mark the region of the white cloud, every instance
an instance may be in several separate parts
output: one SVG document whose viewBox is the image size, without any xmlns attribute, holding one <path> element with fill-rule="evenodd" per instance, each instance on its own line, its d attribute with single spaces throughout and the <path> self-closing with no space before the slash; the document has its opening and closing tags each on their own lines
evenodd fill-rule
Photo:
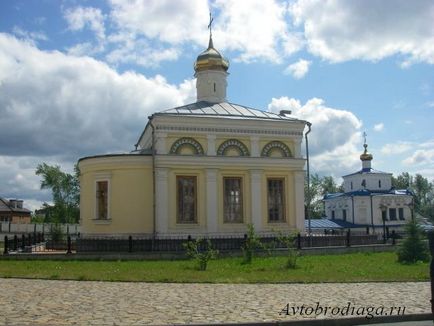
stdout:
<svg viewBox="0 0 434 326">
<path fill-rule="evenodd" d="M 50 52 L 42 51 L 35 47 L 33 43 L 19 40 L 9 34 L 0 34 L 0 195 L 38 200 L 46 200 L 34 186 L 40 184 L 33 174 L 37 164 L 43 162 L 60 163 L 62 167 L 71 166 L 79 157 L 110 152 L 128 152 L 132 149 L 147 121 L 147 117 L 153 112 L 195 101 L 195 80 L 187 80 L 179 85 L 172 85 L 159 75 L 151 78 L 132 72 L 120 74 L 103 63 L 88 57 L 74 57 L 56 51 Z"/>
<path fill-rule="evenodd" d="M 327 107 L 322 99 L 314 98 L 309 100 L 303 105 L 296 99 L 285 97 L 273 98 L 271 102 L 268 106 L 268 110 L 276 113 L 282 110 L 291 110 L 294 116 L 312 123 L 312 129 L 309 141 L 313 171 L 338 176 L 345 172 L 356 168 L 360 151 L 361 136 L 360 129 L 362 125 L 361 121 L 352 113 L 346 110 L 331 108 Z"/>
<path fill-rule="evenodd" d="M 208 32 L 207 27 L 209 19 L 207 14 L 210 10 L 207 0 L 181 0 L 176 2 L 165 0 L 132 1 L 110 0 L 111 10 L 110 17 L 117 29 L 114 37 L 109 37 L 113 43 L 117 43 L 116 47 L 132 59 L 145 53 L 139 49 L 143 46 L 135 47 L 138 42 L 151 43 L 162 52 L 167 46 L 171 49 L 193 44 L 201 49 L 207 45 L 208 39 Z M 303 45 L 302 34 L 292 31 L 287 23 L 288 14 L 286 4 L 271 0 L 238 1 L 232 0 L 217 0 L 210 3 L 214 13 L 213 34 L 215 47 L 223 52 L 228 51 L 235 51 L 237 56 L 235 60 L 246 62 L 258 60 L 265 60 L 278 63 L 285 57 L 299 50 Z M 108 56 L 113 60 L 121 57 L 115 53 Z M 162 60 L 177 58 L 163 55 Z"/>
<path fill-rule="evenodd" d="M 399 141 L 401 142 L 385 144 L 381 149 L 381 152 L 386 155 L 390 155 L 401 154 L 407 152 L 412 149 L 415 145 L 413 143 L 409 142 Z"/>
<path fill-rule="evenodd" d="M 300 79 L 304 77 L 307 73 L 308 72 L 311 61 L 303 60 L 305 59 L 301 59 L 296 62 L 290 65 L 285 69 L 284 73 L 292 75 L 295 79 Z"/>
<path fill-rule="evenodd" d="M 40 31 L 34 31 L 30 32 L 23 29 L 17 26 L 14 26 L 12 32 L 12 33 L 20 38 L 28 41 L 33 43 L 37 43 L 39 41 L 47 41 L 48 39 L 47 35 L 44 32 Z"/>
<path fill-rule="evenodd" d="M 384 130 L 384 123 L 377 123 L 379 124 L 375 124 L 373 128 L 375 132 L 376 131 L 379 132 Z"/>
<path fill-rule="evenodd" d="M 259 59 L 264 59 L 273 62 L 280 62 L 282 58 L 299 50 L 302 45 L 299 35 L 295 33 L 289 33 L 288 26 L 285 19 L 287 12 L 286 4 L 270 0 L 240 1 L 233 0 L 229 1 L 223 0 L 217 0 L 214 5 L 220 10 L 220 15 L 216 17 L 215 34 L 219 45 L 223 50 L 226 49 L 240 51 L 241 53 L 238 59 L 242 61 L 247 62 Z"/>
<path fill-rule="evenodd" d="M 376 61 L 392 55 L 399 55 L 403 57 L 402 66 L 407 66 L 415 62 L 426 62 L 434 65 L 434 30 L 431 25 L 434 20 L 434 2 L 430 0 L 410 1 L 406 0 L 386 1 L 377 0 L 363 1 L 332 0 L 328 1 L 316 0 L 300 0 L 290 6 L 290 11 L 297 26 L 303 27 L 308 48 L 310 52 L 332 62 L 339 62 L 356 59 Z"/>
<path fill-rule="evenodd" d="M 403 164 L 408 165 L 406 166 L 416 165 L 420 167 L 426 166 L 427 169 L 430 168 L 432 169 L 432 165 L 434 164 L 434 140 L 430 140 L 425 142 L 418 144 L 415 150 L 412 155 L 403 160 Z"/>
<path fill-rule="evenodd" d="M 81 6 L 74 8 L 70 8 L 65 11 L 64 16 L 68 23 L 69 30 L 77 31 L 81 30 L 87 27 L 94 32 L 98 39 L 104 39 L 105 37 L 104 15 L 102 13 L 100 9 L 91 7 L 82 7 Z"/>
</svg>

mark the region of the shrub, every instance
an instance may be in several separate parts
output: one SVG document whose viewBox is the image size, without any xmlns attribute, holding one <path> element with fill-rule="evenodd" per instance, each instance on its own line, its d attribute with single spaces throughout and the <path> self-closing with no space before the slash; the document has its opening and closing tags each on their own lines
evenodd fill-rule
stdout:
<svg viewBox="0 0 434 326">
<path fill-rule="evenodd" d="M 191 258 L 196 260 L 198 264 L 198 270 L 205 271 L 207 268 L 208 261 L 217 257 L 218 253 L 218 250 L 213 250 L 211 242 L 208 238 L 206 241 L 203 239 L 199 238 L 194 241 L 189 241 L 183 245 L 186 250 L 187 255 Z M 201 248 L 203 243 L 206 248 L 203 251 Z"/>
<path fill-rule="evenodd" d="M 255 250 L 260 248 L 264 248 L 264 246 L 261 242 L 255 231 L 253 224 L 248 224 L 247 226 L 248 228 L 244 245 L 242 247 L 243 255 L 244 259 L 243 262 L 247 264 L 249 264 L 252 262 L 253 256 Z"/>
<path fill-rule="evenodd" d="M 279 233 L 278 238 L 278 240 L 286 246 L 287 250 L 287 261 L 285 267 L 289 269 L 293 269 L 296 268 L 297 263 L 297 259 L 299 255 L 299 253 L 295 247 L 295 240 L 298 234 L 294 233 L 293 233 L 285 235 L 283 233 Z"/>
<path fill-rule="evenodd" d="M 399 248 L 397 253 L 398 255 L 398 262 L 408 264 L 413 264 L 419 261 L 425 262 L 429 261 L 429 256 L 428 247 L 426 241 L 424 241 L 423 233 L 419 226 L 417 225 L 416 221 L 413 220 L 408 222 L 405 228 L 407 236 L 406 237 Z"/>
</svg>

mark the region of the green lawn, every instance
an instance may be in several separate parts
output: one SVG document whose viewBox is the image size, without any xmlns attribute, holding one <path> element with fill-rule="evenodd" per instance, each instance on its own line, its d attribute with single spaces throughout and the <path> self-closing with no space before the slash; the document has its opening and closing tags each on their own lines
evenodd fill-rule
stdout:
<svg viewBox="0 0 434 326">
<path fill-rule="evenodd" d="M 292 270 L 284 268 L 285 257 L 267 257 L 259 258 L 255 257 L 251 265 L 242 264 L 242 258 L 224 258 L 216 260 L 210 262 L 207 271 L 195 271 L 195 262 L 186 260 L 176 261 L 86 261 L 0 260 L 0 277 L 12 277 L 56 279 L 120 281 L 171 282 L 245 283 L 305 282 L 349 282 L 372 281 L 424 281 L 429 280 L 429 268 L 427 263 L 421 263 L 414 265 L 402 265 L 396 262 L 396 253 L 360 253 L 356 254 L 309 256 L 301 256 L 298 261 L 298 268 Z"/>
</svg>

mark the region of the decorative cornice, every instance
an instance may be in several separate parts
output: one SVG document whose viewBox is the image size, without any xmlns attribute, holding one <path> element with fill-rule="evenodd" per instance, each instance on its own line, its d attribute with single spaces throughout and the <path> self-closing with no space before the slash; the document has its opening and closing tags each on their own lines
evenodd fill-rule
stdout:
<svg viewBox="0 0 434 326">
<path fill-rule="evenodd" d="M 220 133 L 243 134 L 258 134 L 275 135 L 296 136 L 301 137 L 304 133 L 296 131 L 278 130 L 274 130 L 270 129 L 266 130 L 256 129 L 246 129 L 228 128 L 206 127 L 196 127 L 176 126 L 164 125 L 160 125 L 155 128 L 160 131 L 185 132 L 201 132 L 208 133 L 213 132 Z"/>
</svg>

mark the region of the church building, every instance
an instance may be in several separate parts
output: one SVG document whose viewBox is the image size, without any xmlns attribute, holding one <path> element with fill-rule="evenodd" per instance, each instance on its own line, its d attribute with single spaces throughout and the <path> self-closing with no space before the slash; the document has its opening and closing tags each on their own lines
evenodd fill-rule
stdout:
<svg viewBox="0 0 434 326">
<path fill-rule="evenodd" d="M 413 210 L 413 194 L 408 190 L 397 190 L 392 187 L 392 174 L 376 170 L 371 167 L 371 163 L 373 156 L 367 150 L 367 145 L 365 137 L 364 152 L 359 156 L 362 163 L 362 169 L 349 175 L 343 176 L 343 181 L 344 193 L 335 193 L 325 195 L 324 200 L 326 217 L 339 223 L 345 222 L 346 227 L 351 227 L 355 228 L 360 227 L 374 229 L 380 229 L 384 226 L 390 229 L 400 229 L 406 222 L 412 218 Z"/>
<path fill-rule="evenodd" d="M 79 160 L 81 194 L 80 199 L 80 217 L 83 237 L 99 236 L 116 237 L 129 235 L 160 238 L 179 236 L 209 236 L 242 235 L 246 232 L 248 224 L 253 224 L 258 233 L 295 230 L 304 232 L 304 199 L 305 161 L 301 153 L 301 145 L 306 121 L 296 119 L 287 111 L 275 114 L 228 102 L 226 96 L 229 62 L 215 49 L 211 35 L 208 48 L 198 56 L 194 66 L 198 101 L 152 114 L 137 142 L 135 150 L 128 154 L 118 154 L 84 157 Z"/>
</svg>

